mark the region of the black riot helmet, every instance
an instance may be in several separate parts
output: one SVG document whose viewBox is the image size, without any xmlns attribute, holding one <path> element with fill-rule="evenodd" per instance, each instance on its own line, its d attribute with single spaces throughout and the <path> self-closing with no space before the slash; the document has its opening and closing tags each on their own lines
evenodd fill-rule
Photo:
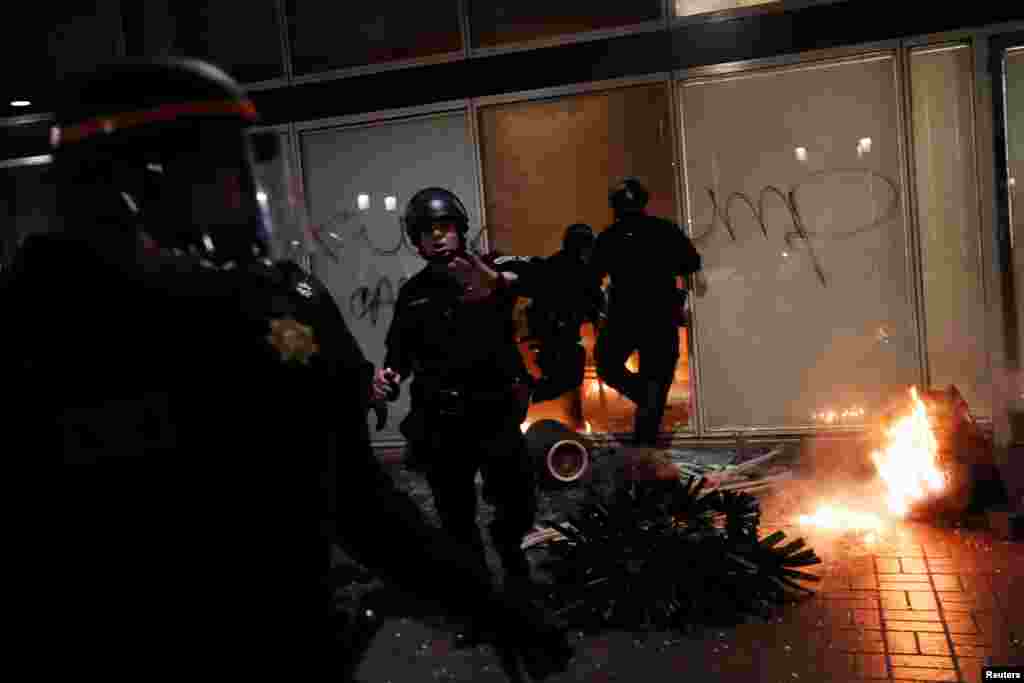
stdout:
<svg viewBox="0 0 1024 683">
<path fill-rule="evenodd" d="M 418 191 L 408 202 L 403 219 L 404 230 L 412 246 L 418 246 L 421 235 L 435 223 L 445 221 L 451 221 L 457 225 L 460 237 L 464 245 L 469 226 L 469 217 L 466 208 L 456 195 L 447 189 L 432 187 Z"/>
<path fill-rule="evenodd" d="M 595 236 L 593 230 L 589 225 L 581 223 L 577 223 L 569 226 L 566 230 L 562 242 L 563 250 L 569 254 L 576 256 L 584 255 L 589 250 L 593 248 L 595 240 Z"/>
<path fill-rule="evenodd" d="M 635 178 L 626 178 L 613 188 L 609 195 L 609 203 L 616 215 L 642 212 L 646 206 L 649 199 L 649 193 L 642 183 Z"/>
<path fill-rule="evenodd" d="M 270 256 L 273 233 L 267 195 L 257 180 L 254 163 L 279 153 L 269 136 L 254 136 L 246 130 L 257 120 L 257 111 L 240 86 L 222 70 L 199 60 L 161 59 L 123 62 L 80 76 L 59 110 L 50 136 L 54 162 L 52 171 L 62 215 L 90 225 L 88 238 L 106 241 L 136 239 L 141 229 L 164 248 L 192 251 L 217 264 Z"/>
</svg>

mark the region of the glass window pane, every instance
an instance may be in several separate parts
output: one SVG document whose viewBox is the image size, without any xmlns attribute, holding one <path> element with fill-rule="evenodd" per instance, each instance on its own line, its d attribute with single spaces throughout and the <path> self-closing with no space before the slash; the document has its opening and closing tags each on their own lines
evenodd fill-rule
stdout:
<svg viewBox="0 0 1024 683">
<path fill-rule="evenodd" d="M 713 12 L 770 4 L 778 4 L 779 0 L 676 0 L 673 4 L 676 17 L 689 16 Z"/>
<path fill-rule="evenodd" d="M 631 2 L 620 1 L 597 3 L 592 0 L 561 0 L 555 3 L 548 0 L 522 0 L 515 2 L 504 0 L 488 0 L 470 3 L 471 32 L 474 47 L 489 47 L 582 32 L 628 26 L 659 19 L 663 16 L 660 0 L 635 0 Z"/>
<path fill-rule="evenodd" d="M 121 38 L 120 15 L 117 2 L 110 0 L 94 0 L 93 2 L 77 3 L 72 16 L 70 12 L 55 18 L 55 25 L 51 26 L 47 38 L 50 57 L 58 78 L 81 71 L 94 65 L 109 63 L 118 57 Z"/>
<path fill-rule="evenodd" d="M 369 3 L 325 2 L 321 0 L 290 0 L 286 3 L 288 10 L 293 69 L 295 75 L 305 75 L 337 69 L 421 58 L 456 52 L 463 49 L 457 0 L 443 0 L 431 2 L 380 1 Z"/>
<path fill-rule="evenodd" d="M 61 58 L 54 55 L 51 36 L 55 31 L 55 24 L 59 24 L 59 18 L 51 16 L 48 22 L 30 13 L 14 22 L 9 20 L 0 24 L 0 58 L 3 64 L 18 66 L 5 69 L 3 74 L 4 96 L 0 101 L 0 118 L 15 117 L 54 111 L 54 102 L 58 97 L 57 61 Z M 0 158 L 11 158 L 18 155 L 8 152 L 4 144 L 0 141 Z M 31 101 L 31 106 L 10 106 L 10 101 Z"/>
<path fill-rule="evenodd" d="M 934 386 L 956 385 L 977 416 L 992 416 L 985 337 L 985 302 L 983 286 L 977 182 L 973 136 L 973 63 L 969 47 L 940 50 L 918 50 L 910 54 L 915 175 L 924 282 L 926 337 L 931 381 Z"/>
<path fill-rule="evenodd" d="M 392 319 L 394 299 L 400 285 L 426 265 L 416 252 L 402 240 L 400 217 L 410 196 L 422 188 L 441 185 L 450 189 L 462 199 L 471 217 L 471 235 L 479 235 L 479 215 L 474 154 L 465 113 L 460 112 L 395 123 L 326 130 L 302 134 L 301 147 L 306 193 L 313 223 L 338 236 L 337 246 L 340 263 L 318 258 L 319 272 L 345 314 L 348 323 L 367 358 L 379 368 L 385 357 L 385 336 Z M 408 385 L 404 385 L 399 402 L 392 404 L 386 430 L 374 434 L 377 439 L 401 438 L 397 427 L 408 412 Z"/>
<path fill-rule="evenodd" d="M 48 165 L 29 165 L 0 169 L 0 224 L 0 269 L 9 265 L 16 249 L 24 237 L 31 234 L 51 231 L 59 228 L 60 218 L 55 211 L 56 195 L 54 188 L 46 178 Z"/>
<path fill-rule="evenodd" d="M 607 191 L 619 179 L 629 174 L 639 177 L 651 192 L 648 212 L 675 220 L 676 206 L 669 100 L 665 85 L 658 85 L 627 88 L 544 101 L 530 101 L 486 107 L 480 111 L 480 130 L 488 233 L 498 251 L 521 256 L 548 256 L 559 250 L 565 227 L 578 222 L 590 224 L 597 233 L 612 223 Z M 577 422 L 581 416 L 595 431 L 632 432 L 634 405 L 597 380 L 593 360 L 594 332 L 587 323 L 583 329 L 588 358 L 585 383 L 579 391 L 531 408 L 530 419 L 556 418 Z M 688 427 L 691 411 L 686 329 L 680 331 L 680 360 L 662 427 L 664 431 Z M 529 360 L 533 357 L 524 344 L 523 351 Z M 636 370 L 636 356 L 628 363 Z M 531 372 L 540 373 L 531 360 Z"/>
<path fill-rule="evenodd" d="M 703 255 L 709 288 L 706 297 L 696 300 L 702 404 L 708 428 L 787 427 L 816 424 L 814 415 L 833 410 L 837 421 L 861 422 L 895 393 L 901 395 L 906 385 L 919 381 L 918 335 L 907 263 L 896 84 L 893 59 L 886 57 L 858 62 L 794 68 L 688 83 L 682 89 L 688 197 L 695 240 Z"/>
<path fill-rule="evenodd" d="M 157 0 L 147 0 L 144 11 L 137 16 L 129 6 L 124 9 L 129 13 L 128 25 L 142 31 L 142 49 L 147 56 L 181 56 L 205 59 L 215 63 L 241 82 L 248 83 L 284 77 L 279 18 L 275 0 L 253 0 L 240 5 L 235 3 Z"/>
</svg>

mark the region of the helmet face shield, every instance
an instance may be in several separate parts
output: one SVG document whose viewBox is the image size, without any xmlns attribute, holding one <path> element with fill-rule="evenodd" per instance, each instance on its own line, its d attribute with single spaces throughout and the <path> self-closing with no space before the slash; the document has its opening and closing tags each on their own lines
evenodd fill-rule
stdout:
<svg viewBox="0 0 1024 683">
<path fill-rule="evenodd" d="M 270 132 L 248 132 L 248 141 L 252 156 L 252 169 L 256 201 L 267 250 L 267 257 L 275 261 L 292 261 L 301 265 L 306 265 L 315 248 L 298 175 L 292 167 L 287 140 L 282 133 Z"/>
<path fill-rule="evenodd" d="M 138 226 L 161 247 L 190 251 L 216 263 L 238 262 L 266 256 L 268 225 L 261 214 L 250 151 L 238 125 L 165 134 L 158 142 L 119 156 L 114 163 L 115 175 L 110 181 L 130 203 L 132 210 L 139 214 Z"/>
<path fill-rule="evenodd" d="M 161 245 L 193 251 L 220 265 L 260 259 L 302 261 L 310 251 L 303 226 L 301 206 L 288 159 L 277 133 L 251 133 L 236 128 L 217 135 L 195 135 L 162 152 L 160 163 L 147 165 L 151 182 L 153 201 L 142 224 Z"/>
<path fill-rule="evenodd" d="M 337 261 L 337 256 L 308 220 L 298 175 L 292 170 L 286 136 L 270 129 L 253 129 L 259 114 L 242 87 L 221 69 L 200 60 L 163 58 L 123 61 L 78 76 L 58 110 L 50 138 L 54 156 L 53 182 L 61 212 L 97 229 L 88 232 L 99 241 L 135 239 L 141 231 L 144 244 L 166 250 L 187 250 L 217 264 L 240 263 L 254 259 L 291 260 L 308 266 L 314 243 Z"/>
</svg>

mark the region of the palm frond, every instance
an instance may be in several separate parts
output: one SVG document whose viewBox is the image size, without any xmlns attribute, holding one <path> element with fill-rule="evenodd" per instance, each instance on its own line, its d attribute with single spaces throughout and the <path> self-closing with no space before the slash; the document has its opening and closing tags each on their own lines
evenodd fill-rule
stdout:
<svg viewBox="0 0 1024 683">
<path fill-rule="evenodd" d="M 591 488 L 577 512 L 556 528 L 563 534 L 545 544 L 549 556 L 542 566 L 551 572 L 554 583 L 547 596 L 551 607 L 576 627 L 589 632 L 606 628 L 688 630 L 697 625 L 736 623 L 748 615 L 767 617 L 772 606 L 792 600 L 794 595 L 813 593 L 799 582 L 816 582 L 817 576 L 794 569 L 822 562 L 801 538 L 780 546 L 786 535 L 778 531 L 759 541 L 760 506 L 756 498 L 742 491 L 704 491 L 704 479 L 690 476 L 677 481 L 629 482 L 606 494 Z"/>
</svg>

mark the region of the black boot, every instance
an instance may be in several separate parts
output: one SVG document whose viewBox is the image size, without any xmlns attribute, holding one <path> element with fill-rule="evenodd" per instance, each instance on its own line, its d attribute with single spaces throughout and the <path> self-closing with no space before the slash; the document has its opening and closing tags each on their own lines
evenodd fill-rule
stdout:
<svg viewBox="0 0 1024 683">
<path fill-rule="evenodd" d="M 647 381 L 644 385 L 645 390 L 641 402 L 637 404 L 634 426 L 634 443 L 639 446 L 647 446 L 653 448 L 657 445 L 669 387 L 662 382 Z"/>
</svg>

